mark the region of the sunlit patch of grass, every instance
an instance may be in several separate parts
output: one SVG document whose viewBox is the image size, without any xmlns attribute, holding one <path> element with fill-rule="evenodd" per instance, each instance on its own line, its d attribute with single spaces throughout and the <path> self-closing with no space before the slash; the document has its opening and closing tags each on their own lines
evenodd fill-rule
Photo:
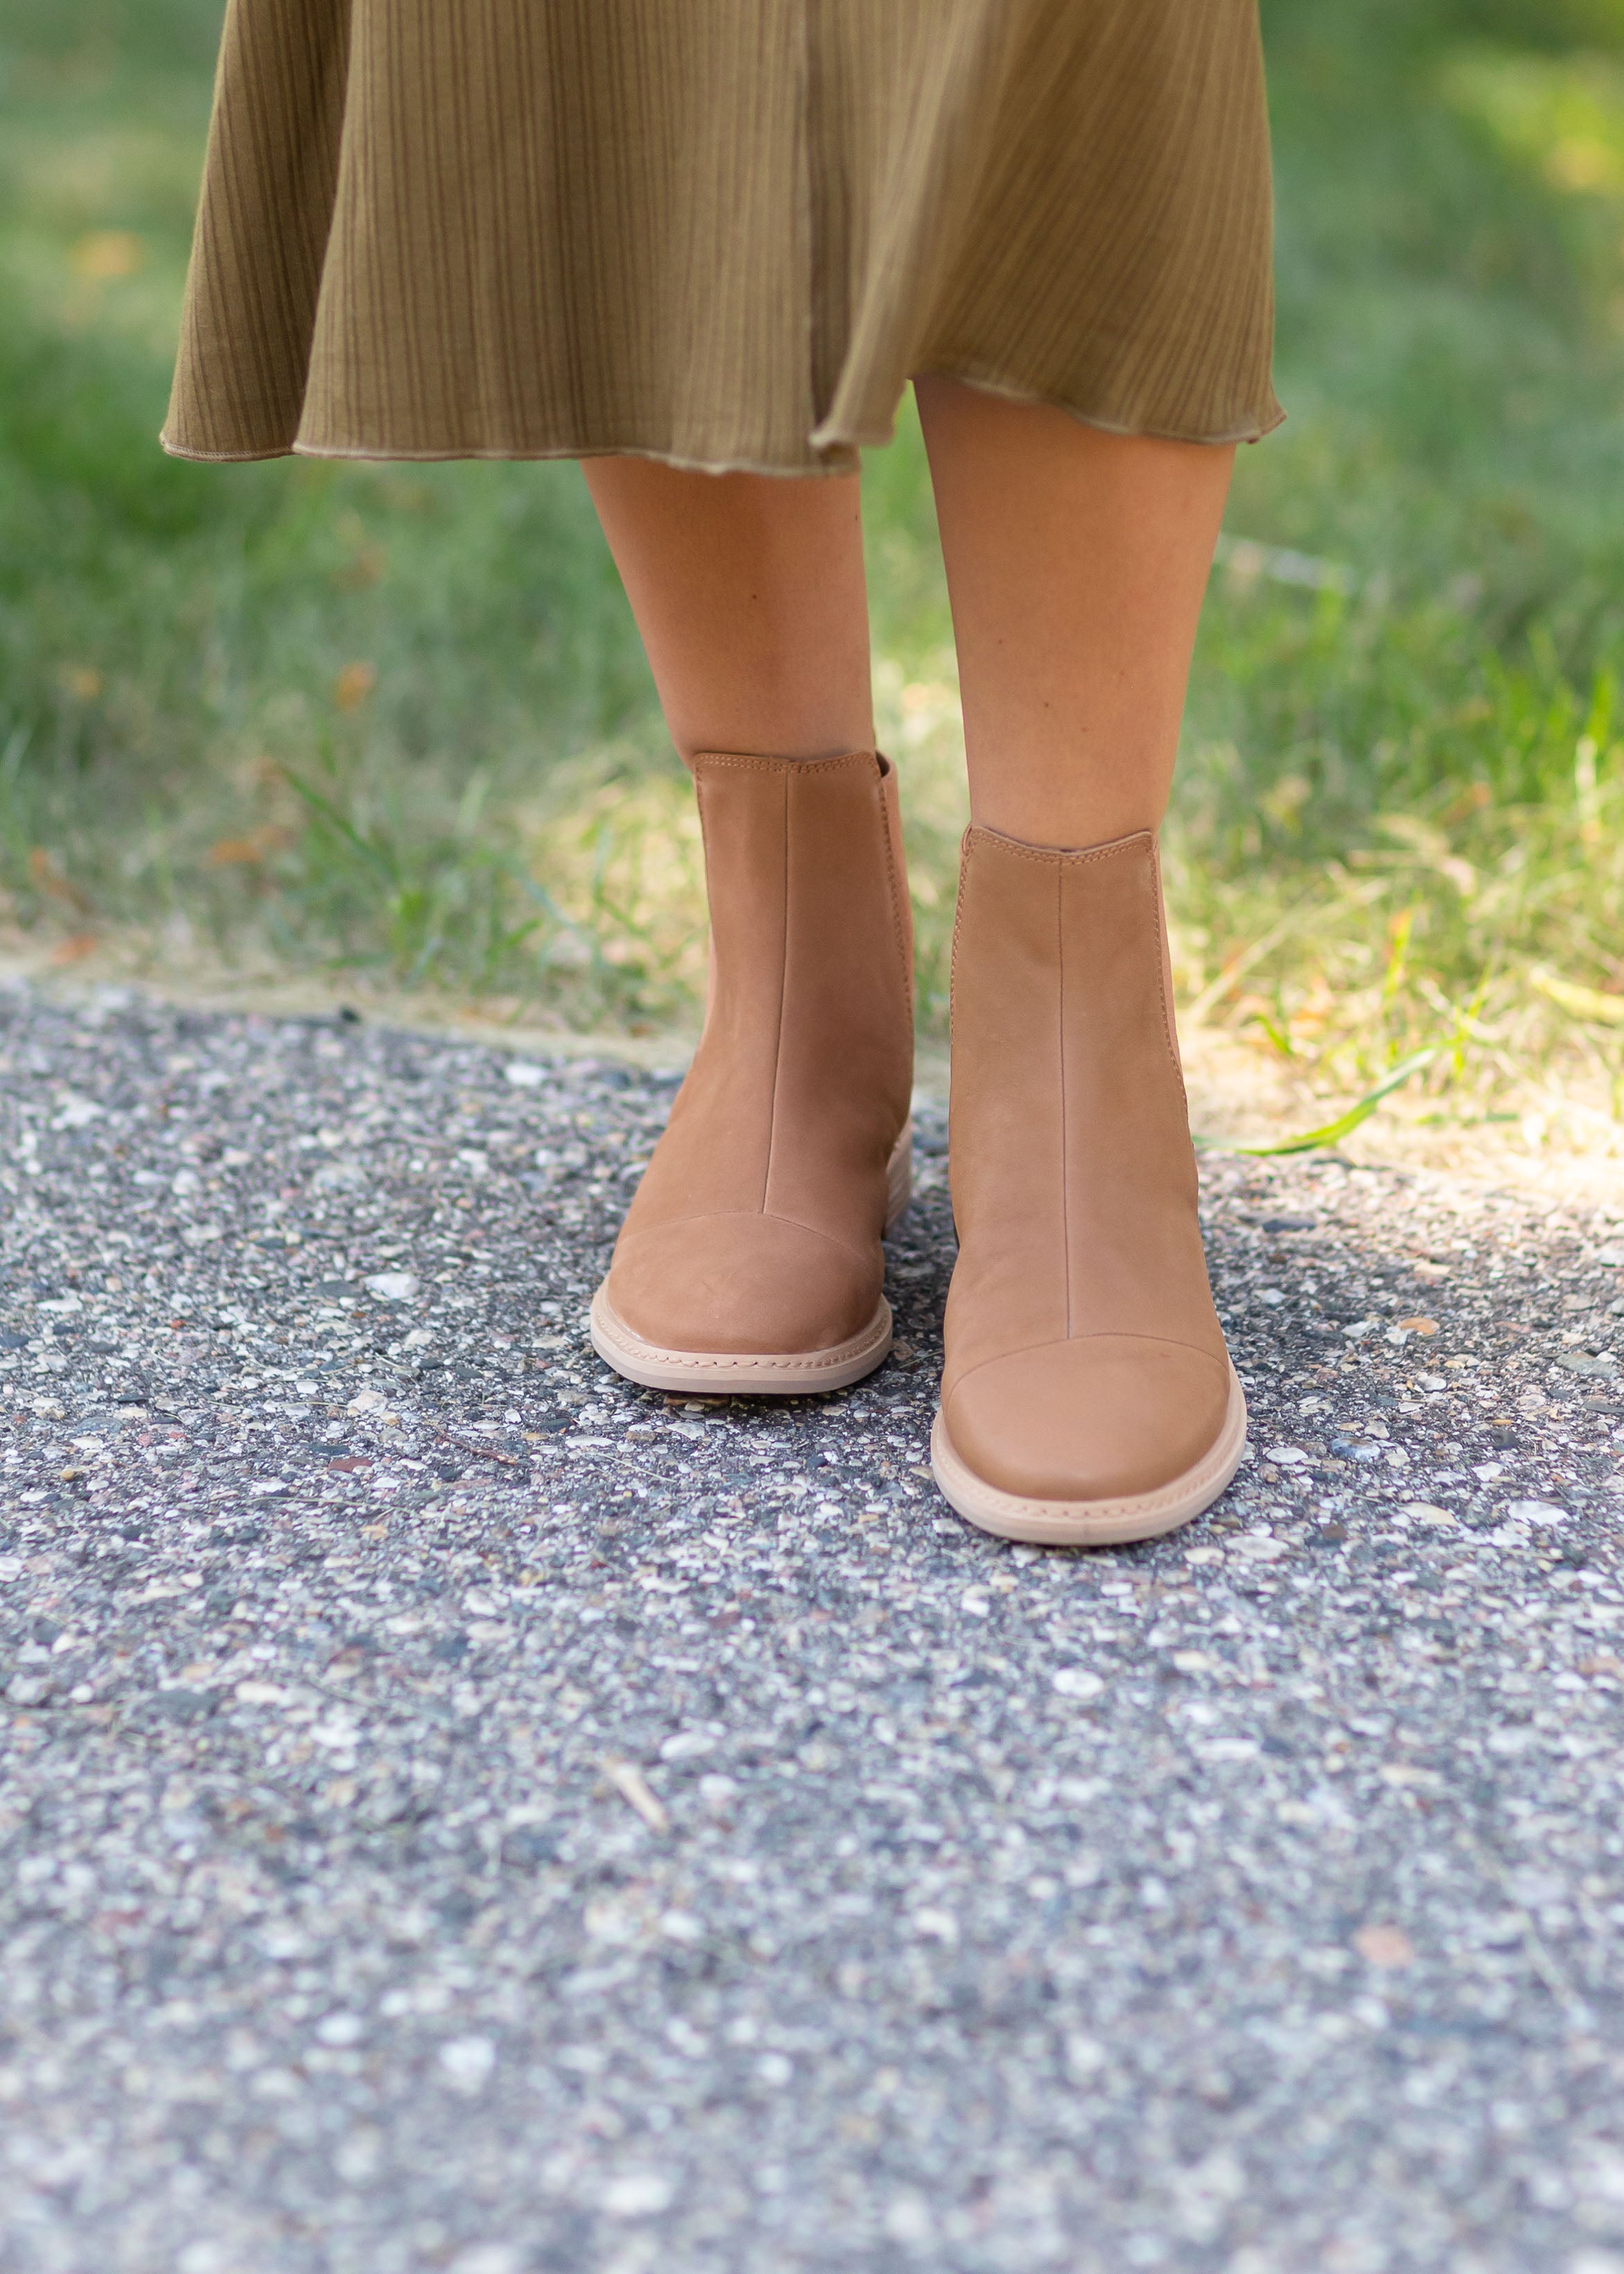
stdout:
<svg viewBox="0 0 1624 2274">
<path fill-rule="evenodd" d="M 1322 1096 L 1353 1098 L 1420 1050 L 1436 1053 L 1417 1087 L 1452 1115 L 1482 1117 L 1545 1071 L 1563 1067 L 1615 1114 L 1624 1098 L 1624 751 L 1609 673 L 1575 687 L 1547 649 L 1515 666 L 1443 610 L 1400 618 L 1324 594 L 1310 606 L 1219 599 L 1208 652 L 1243 682 L 1257 668 L 1280 697 L 1251 717 L 1267 749 L 1194 739 L 1168 839 L 1177 978 L 1188 1014 L 1244 1035 Z"/>
</svg>

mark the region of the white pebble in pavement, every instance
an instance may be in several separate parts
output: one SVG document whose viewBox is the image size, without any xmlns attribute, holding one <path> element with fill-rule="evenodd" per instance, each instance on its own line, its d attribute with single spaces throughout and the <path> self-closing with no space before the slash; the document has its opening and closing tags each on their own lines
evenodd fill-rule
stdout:
<svg viewBox="0 0 1624 2274">
<path fill-rule="evenodd" d="M 483 2091 L 491 2076 L 496 2056 L 494 2044 L 486 2037 L 470 2036 L 452 2040 L 440 2047 L 436 2059 L 445 2082 L 456 2092 L 470 2097 Z"/>
</svg>

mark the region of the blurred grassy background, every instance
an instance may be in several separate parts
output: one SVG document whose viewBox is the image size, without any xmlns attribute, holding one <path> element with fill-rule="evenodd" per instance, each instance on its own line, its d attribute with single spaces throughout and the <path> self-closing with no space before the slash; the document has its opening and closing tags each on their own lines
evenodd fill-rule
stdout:
<svg viewBox="0 0 1624 2274">
<path fill-rule="evenodd" d="M 1624 628 L 1624 0 L 1265 0 L 1280 190 L 1280 387 L 1291 422 L 1243 458 L 1195 675 L 1169 857 L 1185 1017 L 1232 1028 L 1323 1094 L 1346 1099 L 1417 1049 L 1436 1050 L 1411 1109 L 1459 1121 L 1519 1112 L 1538 1141 L 1605 1141 L 1624 1111 L 1624 712 L 1613 697 Z M 0 919 L 64 962 L 110 953 L 155 967 L 324 965 L 481 999 L 498 1013 L 647 1028 L 691 1019 L 700 968 L 697 838 L 618 587 L 573 466 L 177 466 L 156 450 L 207 104 L 219 0 L 9 0 L 0 50 Z M 939 1031 L 962 795 L 947 618 L 918 431 L 906 416 L 895 447 L 869 460 L 867 497 L 883 733 L 904 766 L 921 935 L 922 1017 Z"/>
</svg>

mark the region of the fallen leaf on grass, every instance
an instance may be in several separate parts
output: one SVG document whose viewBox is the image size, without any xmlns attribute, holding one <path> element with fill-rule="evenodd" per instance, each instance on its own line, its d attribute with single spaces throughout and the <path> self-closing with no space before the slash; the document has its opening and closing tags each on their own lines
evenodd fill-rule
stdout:
<svg viewBox="0 0 1624 2274">
<path fill-rule="evenodd" d="M 207 857 L 209 865 L 218 867 L 257 865 L 295 841 L 293 832 L 281 825 L 263 825 L 237 836 L 222 839 L 210 847 Z"/>
<path fill-rule="evenodd" d="M 382 546 L 374 543 L 362 546 L 345 565 L 335 572 L 334 581 L 342 591 L 359 591 L 370 588 L 381 579 L 387 566 L 387 555 Z"/>
<path fill-rule="evenodd" d="M 366 662 L 356 662 L 342 667 L 335 684 L 334 699 L 338 710 L 348 712 L 357 709 L 375 689 L 378 675 L 375 666 Z"/>
<path fill-rule="evenodd" d="M 37 889 L 86 915 L 92 912 L 94 904 L 86 894 L 65 876 L 49 852 L 42 847 L 35 847 L 30 851 L 28 862 L 30 877 Z"/>
</svg>

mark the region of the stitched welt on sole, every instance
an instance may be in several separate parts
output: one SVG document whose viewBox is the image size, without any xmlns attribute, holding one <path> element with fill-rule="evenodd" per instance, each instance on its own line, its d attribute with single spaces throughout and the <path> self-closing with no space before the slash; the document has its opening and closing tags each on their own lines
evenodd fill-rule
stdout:
<svg viewBox="0 0 1624 2274">
<path fill-rule="evenodd" d="M 599 1356 L 622 1377 L 656 1389 L 716 1397 L 803 1395 L 846 1387 L 874 1370 L 888 1354 L 892 1342 L 892 1317 L 889 1304 L 882 1298 L 873 1319 L 857 1336 L 840 1344 L 802 1353 L 711 1353 L 665 1349 L 645 1342 L 620 1320 L 608 1301 L 605 1283 L 595 1293 L 590 1311 L 590 1338 Z"/>
<path fill-rule="evenodd" d="M 1190 1521 L 1217 1500 L 1238 1467 L 1246 1442 L 1246 1406 L 1240 1382 L 1230 1367 L 1229 1403 L 1221 1433 L 1211 1449 L 1184 1474 L 1148 1494 L 1090 1502 L 1039 1501 L 1004 1492 L 977 1476 L 956 1453 L 939 1411 L 931 1432 L 932 1467 L 938 1487 L 956 1511 L 974 1525 L 996 1536 L 1033 1544 L 1060 1546 L 1107 1546 L 1157 1537 Z"/>
</svg>

